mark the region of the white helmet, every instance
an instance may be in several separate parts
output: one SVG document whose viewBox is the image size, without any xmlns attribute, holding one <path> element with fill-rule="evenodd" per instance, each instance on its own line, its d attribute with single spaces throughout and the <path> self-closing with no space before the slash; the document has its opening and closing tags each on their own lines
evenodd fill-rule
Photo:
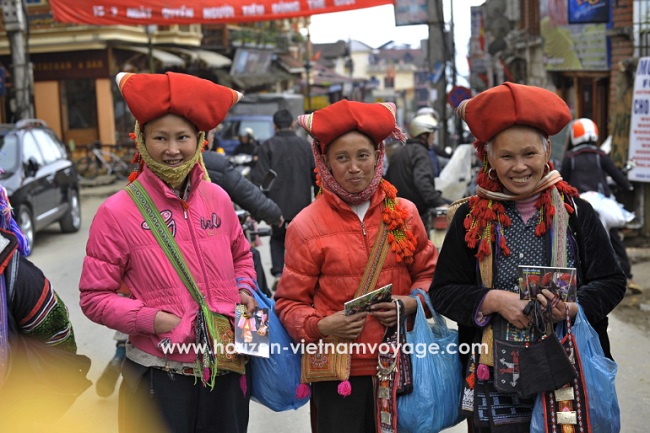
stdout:
<svg viewBox="0 0 650 433">
<path fill-rule="evenodd" d="M 422 107 L 417 110 L 416 115 L 416 116 L 425 115 L 430 115 L 434 117 L 437 121 L 439 118 L 439 116 L 435 109 L 434 109 L 430 107 Z"/>
<path fill-rule="evenodd" d="M 587 118 L 575 119 L 571 126 L 570 135 L 571 145 L 576 146 L 585 143 L 596 143 L 598 140 L 598 127 L 593 121 Z"/>
<path fill-rule="evenodd" d="M 252 128 L 248 127 L 246 127 L 243 132 L 244 133 L 240 133 L 240 136 L 247 136 L 250 138 L 254 138 L 254 132 Z"/>
<path fill-rule="evenodd" d="M 439 128 L 439 123 L 432 115 L 426 114 L 417 116 L 411 121 L 408 128 L 410 136 L 413 138 L 425 133 L 431 133 Z"/>
</svg>

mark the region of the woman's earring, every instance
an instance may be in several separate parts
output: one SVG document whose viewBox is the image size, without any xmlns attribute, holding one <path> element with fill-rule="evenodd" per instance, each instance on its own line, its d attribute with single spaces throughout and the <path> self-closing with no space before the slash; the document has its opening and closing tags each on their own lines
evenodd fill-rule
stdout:
<svg viewBox="0 0 650 433">
<path fill-rule="evenodd" d="M 551 168 L 549 164 L 547 163 L 545 164 L 546 172 L 547 173 L 551 171 Z"/>
<path fill-rule="evenodd" d="M 496 174 L 493 178 L 492 175 L 494 173 L 494 169 L 492 168 L 490 168 L 487 174 L 489 179 L 495 181 L 493 180 L 497 180 Z"/>
</svg>

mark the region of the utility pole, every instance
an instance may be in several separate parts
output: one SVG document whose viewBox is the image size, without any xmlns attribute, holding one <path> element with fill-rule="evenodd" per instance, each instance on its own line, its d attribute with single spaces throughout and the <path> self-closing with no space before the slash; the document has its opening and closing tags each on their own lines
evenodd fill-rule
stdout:
<svg viewBox="0 0 650 433">
<path fill-rule="evenodd" d="M 29 61 L 28 53 L 25 41 L 25 34 L 27 30 L 27 22 L 25 14 L 25 9 L 22 0 L 2 0 L 3 17 L 7 34 L 9 41 L 13 66 L 12 79 L 15 102 L 15 106 L 14 110 L 15 116 L 15 120 L 25 119 L 34 117 L 34 111 L 32 101 L 33 77 L 32 65 Z"/>
<path fill-rule="evenodd" d="M 436 65 L 441 63 L 443 69 L 441 77 L 437 83 L 433 84 L 437 94 L 433 107 L 436 110 L 440 117 L 439 145 L 444 148 L 448 145 L 449 135 L 447 120 L 447 74 L 446 69 L 448 57 L 448 46 L 442 9 L 442 0 L 428 0 L 428 29 L 429 35 L 427 48 L 429 72 L 433 73 Z"/>
<path fill-rule="evenodd" d="M 454 10 L 454 0 L 451 0 L 451 9 L 450 17 L 451 21 L 450 25 L 451 39 L 451 46 L 452 50 L 451 57 L 452 81 L 452 88 L 457 86 L 457 81 L 456 51 L 455 42 L 455 33 Z M 462 121 L 460 117 L 454 115 L 454 125 L 456 141 L 454 144 L 454 149 L 463 142 L 463 132 Z"/>
</svg>

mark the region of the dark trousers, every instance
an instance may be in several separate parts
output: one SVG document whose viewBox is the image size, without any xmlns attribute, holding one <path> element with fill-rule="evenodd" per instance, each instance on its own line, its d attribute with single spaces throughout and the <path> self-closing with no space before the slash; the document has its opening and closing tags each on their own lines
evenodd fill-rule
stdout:
<svg viewBox="0 0 650 433">
<path fill-rule="evenodd" d="M 171 378 L 168 373 L 160 369 L 141 366 L 126 358 L 123 368 L 123 379 L 120 389 L 118 408 L 118 421 L 120 433 L 203 433 L 211 432 L 228 433 L 246 433 L 249 417 L 249 395 L 244 395 L 240 385 L 240 375 L 235 373 L 217 376 L 214 390 L 204 386 L 199 382 L 195 384 L 195 377 L 172 374 Z M 248 373 L 245 378 L 249 383 L 250 376 Z M 246 387 L 250 390 L 250 382 Z"/>
<path fill-rule="evenodd" d="M 270 241 L 270 249 L 272 266 L 271 269 L 271 274 L 277 278 L 281 275 L 284 265 L 285 245 L 286 227 L 288 223 L 287 221 L 282 227 L 273 226 Z"/>
<path fill-rule="evenodd" d="M 312 384 L 312 399 L 316 408 L 316 415 L 317 433 L 376 433 L 375 418 L 375 403 L 372 376 L 354 376 L 349 379 L 352 386 L 352 393 L 345 398 L 337 393 L 338 381 L 317 382 Z"/>
<path fill-rule="evenodd" d="M 611 228 L 609 231 L 610 241 L 614 250 L 615 254 L 619 261 L 621 268 L 628 279 L 632 279 L 631 267 L 625 246 L 617 228 Z"/>
</svg>

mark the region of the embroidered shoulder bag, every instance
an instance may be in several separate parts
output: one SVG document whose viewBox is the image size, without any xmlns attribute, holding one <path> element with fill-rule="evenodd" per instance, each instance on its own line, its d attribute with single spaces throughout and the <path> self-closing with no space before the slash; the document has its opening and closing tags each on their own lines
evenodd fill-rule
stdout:
<svg viewBox="0 0 650 433">
<path fill-rule="evenodd" d="M 223 370 L 244 374 L 245 370 L 246 357 L 232 353 L 229 348 L 234 347 L 234 333 L 229 319 L 225 316 L 211 311 L 203 295 L 200 291 L 176 242 L 148 193 L 137 180 L 127 185 L 126 190 L 140 211 L 156 239 L 193 298 L 199 306 L 195 326 L 197 344 L 201 347 L 210 347 L 209 351 L 197 355 L 197 364 L 194 368 L 201 372 L 202 381 L 212 387 L 218 371 Z"/>
</svg>

